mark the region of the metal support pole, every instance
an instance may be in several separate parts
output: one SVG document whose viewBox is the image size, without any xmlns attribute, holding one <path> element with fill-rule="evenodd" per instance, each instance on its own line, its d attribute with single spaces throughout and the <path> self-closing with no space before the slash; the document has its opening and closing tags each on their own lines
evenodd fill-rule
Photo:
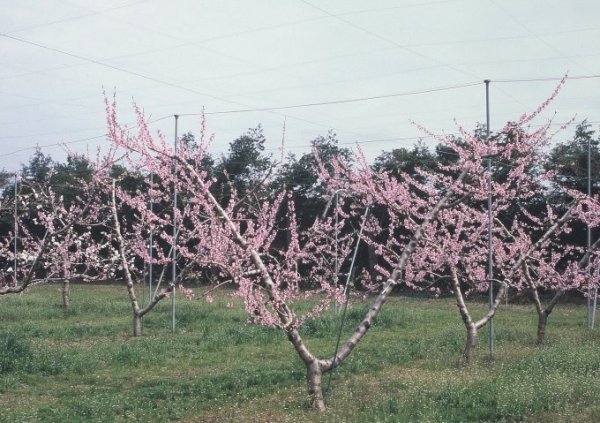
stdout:
<svg viewBox="0 0 600 423">
<path fill-rule="evenodd" d="M 17 256 L 18 234 L 18 177 L 16 172 L 14 175 L 14 271 L 13 276 L 14 274 L 13 283 L 15 287 L 17 284 Z"/>
<path fill-rule="evenodd" d="M 337 211 L 339 203 L 339 191 L 336 191 L 335 194 L 335 244 L 334 248 L 335 252 L 335 262 L 334 266 L 335 270 L 335 281 L 336 287 L 338 282 L 339 269 L 338 248 L 338 232 L 339 228 L 338 227 L 339 219 Z"/>
<path fill-rule="evenodd" d="M 592 312 L 591 325 L 590 329 L 594 329 L 597 304 L 598 288 L 596 284 L 595 283 L 593 290 Z M 598 274 L 598 269 L 596 271 Z"/>
<path fill-rule="evenodd" d="M 153 299 L 153 292 L 152 288 L 153 278 L 153 262 L 152 264 L 153 256 L 153 230 L 151 227 L 149 235 L 149 252 L 148 250 L 150 260 L 148 268 L 149 295 L 149 301 L 151 302 Z M 153 214 L 153 202 L 151 197 L 149 207 L 151 214 Z M 150 181 L 151 187 L 153 187 L 154 177 L 152 172 L 150 175 Z"/>
<path fill-rule="evenodd" d="M 335 195 L 335 207 L 334 211 L 335 215 L 334 220 L 335 218 L 335 232 L 334 243 L 335 241 L 334 250 L 335 256 L 334 261 L 335 285 L 337 288 L 339 281 L 339 262 L 338 253 L 339 255 L 338 246 L 339 238 L 338 233 L 339 227 L 338 229 L 339 217 L 337 211 L 339 203 L 339 190 L 336 190 Z M 341 306 L 337 304 L 336 308 L 339 313 L 341 310 Z M 344 290 L 347 288 L 345 286 Z"/>
<path fill-rule="evenodd" d="M 173 229 L 172 268 L 172 290 L 171 294 L 172 304 L 172 332 L 175 333 L 176 325 L 176 294 L 175 296 L 176 288 L 177 268 L 176 264 L 177 254 L 176 242 L 177 236 L 177 220 L 176 216 L 177 204 L 177 179 L 176 175 L 177 171 L 177 166 L 175 160 L 173 169 L 174 175 L 174 185 L 173 190 L 174 194 L 173 201 Z M 174 115 L 175 122 L 174 151 L 175 158 L 177 156 L 178 142 L 178 115 Z"/>
<path fill-rule="evenodd" d="M 346 282 L 343 294 L 345 299 L 342 309 L 342 316 L 338 331 L 335 349 L 334 351 L 332 367 L 330 371 L 327 386 L 324 391 L 328 393 L 333 374 L 337 366 L 336 362 L 341 336 L 345 321 L 349 298 L 348 288 L 351 284 L 351 280 L 358 251 L 362 237 L 363 230 L 369 213 L 369 206 L 365 210 L 365 212 L 358 236 L 357 243 L 355 247 L 350 266 L 347 275 Z"/>
<path fill-rule="evenodd" d="M 489 309 L 493 308 L 494 297 L 493 274 L 493 258 L 492 227 L 493 223 L 492 208 L 492 174 L 491 157 L 488 157 L 487 161 L 488 181 L 488 200 L 487 204 L 488 214 L 488 269 L 489 291 Z M 489 86 L 490 80 L 484 80 L 486 95 L 486 142 L 490 144 L 490 121 Z M 494 337 L 493 316 L 489 321 L 488 343 L 489 355 L 489 359 L 493 361 L 494 355 Z"/>
<path fill-rule="evenodd" d="M 588 136 L 587 153 L 587 193 L 588 197 L 591 197 L 591 140 Z M 588 304 L 588 327 L 593 330 L 594 323 L 593 319 L 594 315 L 592 308 L 593 304 L 592 299 L 592 289 L 590 286 L 588 289 L 587 306 Z M 591 277 L 591 271 L 590 266 L 591 262 L 590 258 L 591 252 L 591 228 L 589 224 L 587 226 L 587 238 L 586 242 L 587 260 L 588 271 Z"/>
</svg>

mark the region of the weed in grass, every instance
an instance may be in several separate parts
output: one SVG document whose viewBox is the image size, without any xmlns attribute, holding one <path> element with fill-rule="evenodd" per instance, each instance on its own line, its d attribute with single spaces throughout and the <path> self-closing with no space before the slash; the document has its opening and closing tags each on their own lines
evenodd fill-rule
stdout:
<svg viewBox="0 0 600 423">
<path fill-rule="evenodd" d="M 117 365 L 122 366 L 126 368 L 133 368 L 137 367 L 141 364 L 145 354 L 143 350 L 139 345 L 133 344 L 125 344 L 119 346 L 115 354 L 112 358 L 112 362 Z"/>
</svg>

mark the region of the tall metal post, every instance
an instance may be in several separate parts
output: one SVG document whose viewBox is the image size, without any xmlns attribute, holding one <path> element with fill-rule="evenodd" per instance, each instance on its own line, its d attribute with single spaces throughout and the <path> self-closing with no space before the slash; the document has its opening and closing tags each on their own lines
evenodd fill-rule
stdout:
<svg viewBox="0 0 600 423">
<path fill-rule="evenodd" d="M 590 329 L 594 329 L 597 304 L 598 288 L 596 284 L 595 284 L 593 289 L 593 293 L 592 310 L 591 325 Z"/>
<path fill-rule="evenodd" d="M 335 228 L 336 226 L 335 233 L 335 269 L 335 284 L 337 287 L 339 271 L 338 246 L 338 227 L 339 219 L 337 211 L 339 202 L 339 191 L 335 191 Z"/>
<path fill-rule="evenodd" d="M 494 297 L 493 274 L 493 258 L 492 227 L 493 223 L 492 208 L 492 177 L 491 173 L 492 169 L 491 161 L 491 157 L 488 157 L 487 161 L 488 179 L 488 202 L 487 206 L 488 210 L 488 269 L 489 291 L 489 308 L 493 308 Z M 484 80 L 486 92 L 486 142 L 490 144 L 490 121 L 489 86 L 490 80 Z M 493 361 L 494 355 L 494 337 L 493 316 L 489 321 L 488 343 L 489 353 L 489 359 Z"/>
<path fill-rule="evenodd" d="M 172 290 L 171 294 L 172 304 L 172 332 L 175 333 L 176 325 L 176 294 L 175 296 L 176 288 L 177 266 L 176 267 L 177 251 L 176 245 L 177 231 L 177 220 L 176 216 L 177 204 L 177 188 L 176 181 L 177 165 L 175 161 L 173 169 L 174 175 L 174 186 L 173 190 L 174 194 L 173 199 L 173 230 L 172 237 L 173 235 L 172 262 Z M 174 115 L 175 122 L 174 151 L 175 158 L 177 156 L 178 144 L 178 115 Z"/>
<path fill-rule="evenodd" d="M 587 193 L 588 197 L 591 197 L 591 139 L 592 138 L 588 137 L 587 152 Z M 593 320 L 594 314 L 592 308 L 593 304 L 592 299 L 592 289 L 590 286 L 588 289 L 588 296 L 587 300 L 588 310 L 588 326 L 591 330 L 595 324 Z M 587 241 L 586 239 L 588 273 L 592 274 L 591 270 L 589 267 L 591 262 L 590 257 L 591 251 L 591 228 L 589 224 L 587 226 Z"/>
<path fill-rule="evenodd" d="M 17 284 L 17 256 L 18 234 L 18 177 L 16 172 L 14 175 L 14 271 L 13 275 L 14 275 L 13 282 L 16 287 Z"/>
<path fill-rule="evenodd" d="M 151 302 L 153 299 L 153 292 L 152 288 L 153 278 L 153 262 L 152 264 L 153 256 L 153 230 L 151 227 L 149 235 L 149 243 L 148 252 L 150 260 L 148 268 L 149 295 L 149 301 Z M 153 202 L 151 197 L 149 206 L 151 214 L 153 213 Z M 153 172 L 150 175 L 150 182 L 152 188 L 153 186 Z"/>
</svg>

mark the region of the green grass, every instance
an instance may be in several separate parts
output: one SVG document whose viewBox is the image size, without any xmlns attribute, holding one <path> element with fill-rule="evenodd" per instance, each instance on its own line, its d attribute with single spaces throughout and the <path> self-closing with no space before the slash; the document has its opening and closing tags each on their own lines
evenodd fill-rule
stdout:
<svg viewBox="0 0 600 423">
<path fill-rule="evenodd" d="M 495 320 L 496 358 L 492 364 L 486 359 L 486 333 L 482 333 L 475 363 L 469 369 L 459 365 L 465 334 L 452 299 L 429 300 L 421 298 L 391 297 L 374 326 L 351 356 L 333 375 L 326 399 L 328 410 L 321 414 L 309 410 L 305 385 L 305 369 L 283 334 L 275 330 L 248 324 L 239 303 L 223 293 L 211 304 L 178 298 L 178 333 L 170 334 L 170 304 L 165 302 L 144 319 L 144 337 L 131 338 L 131 314 L 123 286 L 72 285 L 72 308 L 63 310 L 57 285 L 35 288 L 25 295 L 0 298 L 0 422 L 176 421 L 399 422 L 529 421 L 533 422 L 600 421 L 600 336 L 585 329 L 585 307 L 561 304 L 549 319 L 548 344 L 542 349 L 535 346 L 535 311 L 528 305 L 505 306 Z M 340 315 L 332 312 L 306 324 L 301 333 L 312 350 L 323 357 L 332 355 Z M 358 302 L 349 311 L 345 334 L 349 333 L 370 305 Z M 477 313 L 483 313 L 484 304 L 471 304 Z M 233 301 L 235 308 L 224 306 Z"/>
</svg>

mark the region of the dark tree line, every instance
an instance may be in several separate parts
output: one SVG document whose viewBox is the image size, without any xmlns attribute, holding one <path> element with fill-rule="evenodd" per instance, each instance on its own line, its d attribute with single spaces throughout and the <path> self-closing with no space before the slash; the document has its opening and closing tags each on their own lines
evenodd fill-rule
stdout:
<svg viewBox="0 0 600 423">
<path fill-rule="evenodd" d="M 218 157 L 207 155 L 201 161 L 202 170 L 215 180 L 210 189 L 223 205 L 227 205 L 234 191 L 244 200 L 236 207 L 257 207 L 263 199 L 283 187 L 291 194 L 297 214 L 297 223 L 302 230 L 312 225 L 316 218 L 325 212 L 332 199 L 318 179 L 318 165 L 329 167 L 335 157 L 348 161 L 351 156 L 349 149 L 341 146 L 336 134 L 332 131 L 311 141 L 312 151 L 299 155 L 289 154 L 281 164 L 265 151 L 266 140 L 262 127 L 258 125 L 230 142 L 228 152 Z M 575 190 L 587 193 L 587 165 L 588 143 L 591 149 L 592 195 L 598 194 L 600 187 L 598 179 L 600 172 L 600 136 L 586 120 L 577 125 L 573 138 L 555 144 L 547 156 L 527 172 L 553 172 L 552 180 Z M 26 195 L 29 184 L 50 184 L 55 194 L 62 196 L 67 203 L 78 195 L 80 187 L 79 180 L 90 180 L 93 171 L 85 158 L 71 156 L 63 162 L 56 162 L 38 148 L 19 172 L 19 195 Z M 432 170 L 453 162 L 457 154 L 441 144 L 432 150 L 421 141 L 409 148 L 402 147 L 383 152 L 372 163 L 374 169 L 385 170 L 398 177 L 404 172 L 418 179 L 419 169 Z M 131 191 L 147 189 L 144 169 L 132 170 L 116 166 L 113 170 L 114 176 L 120 178 L 122 186 Z M 527 204 L 520 205 L 534 215 L 543 214 L 546 200 L 559 205 L 564 199 L 548 185 L 546 198 L 530 199 Z M 14 176 L 6 171 L 0 171 L 0 184 L 5 201 L 14 198 Z M 510 159 L 492 158 L 494 178 L 503 179 L 510 170 Z M 4 235 L 12 230 L 12 210 L 5 208 L 0 215 L 0 234 Z M 491 142 L 509 143 L 518 141 L 518 133 L 509 128 L 503 132 L 493 135 Z M 573 227 L 568 241 L 584 246 L 586 241 L 585 228 L 580 226 Z M 364 246 L 359 255 L 357 269 L 373 267 L 368 249 Z M 182 136 L 182 141 L 189 145 L 195 145 L 196 141 L 192 132 Z M 485 128 L 481 125 L 476 128 L 475 136 L 485 137 Z M 506 212 L 502 219 L 509 223 L 514 210 Z M 171 204 L 155 204 L 169 213 Z M 281 225 L 288 225 L 285 216 L 281 216 Z M 185 194 L 177 200 L 181 203 L 186 201 Z M 358 229 L 358 218 L 354 230 Z M 134 209 L 126 213 L 135 213 Z"/>
</svg>

